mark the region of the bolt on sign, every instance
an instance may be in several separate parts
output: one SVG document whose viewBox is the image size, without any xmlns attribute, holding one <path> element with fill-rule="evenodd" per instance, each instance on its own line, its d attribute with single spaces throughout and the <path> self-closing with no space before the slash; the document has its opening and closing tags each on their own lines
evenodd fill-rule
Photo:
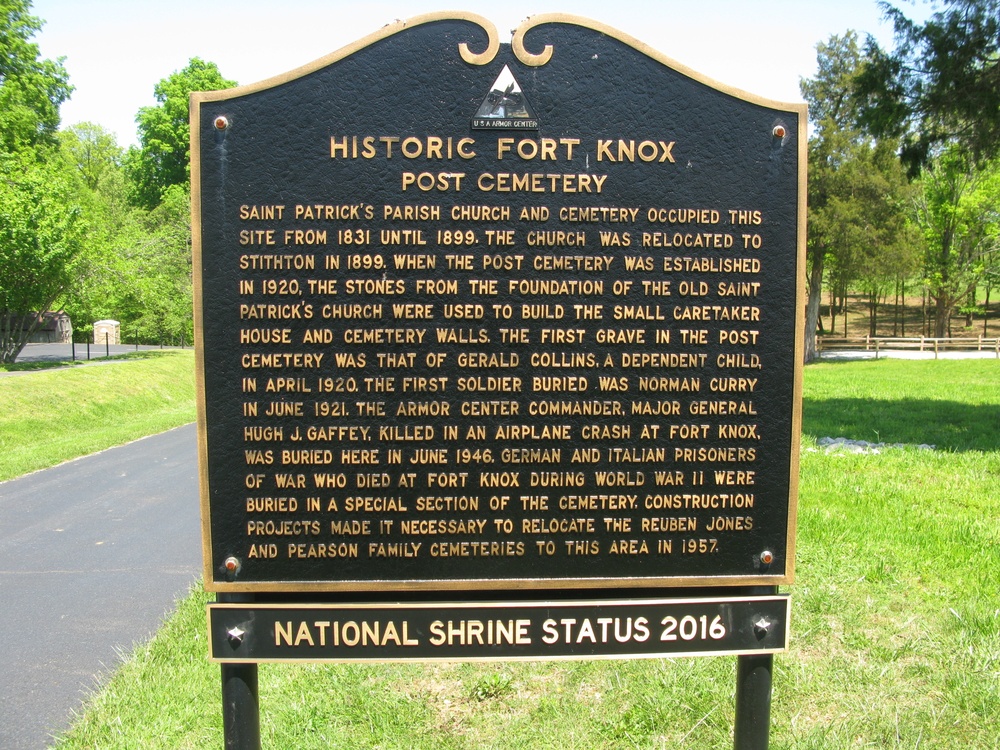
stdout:
<svg viewBox="0 0 1000 750">
<path fill-rule="evenodd" d="M 473 14 L 432 14 L 392 25 L 315 63 L 263 83 L 192 97 L 192 164 L 202 509 L 206 588 L 217 592 L 542 591 L 778 585 L 792 580 L 799 434 L 805 198 L 806 105 L 777 103 L 717 84 L 608 26 L 566 15 L 533 16 L 503 45 L 492 23 Z"/>
</svg>

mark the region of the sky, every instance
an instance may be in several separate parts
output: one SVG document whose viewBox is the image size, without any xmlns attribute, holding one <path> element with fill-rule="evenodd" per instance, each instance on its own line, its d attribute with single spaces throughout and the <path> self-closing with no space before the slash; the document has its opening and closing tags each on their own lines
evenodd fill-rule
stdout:
<svg viewBox="0 0 1000 750">
<path fill-rule="evenodd" d="M 874 0 L 583 0 L 544 2 L 537 0 L 463 0 L 446 6 L 436 2 L 385 0 L 115 0 L 34 0 L 31 12 L 46 23 L 35 39 L 44 58 L 63 57 L 75 92 L 61 108 L 63 126 L 92 121 L 115 133 L 121 146 L 137 144 L 135 117 L 140 107 L 154 105 L 153 86 L 196 56 L 217 64 L 223 76 L 244 85 L 266 79 L 318 59 L 372 33 L 388 23 L 426 13 L 456 8 L 481 15 L 495 23 L 502 42 L 510 42 L 510 32 L 531 14 L 561 12 L 593 19 L 627 33 L 675 60 L 726 85 L 781 102 L 800 102 L 799 82 L 816 74 L 816 44 L 851 29 L 875 36 L 883 45 L 891 46 L 893 31 Z M 911 19 L 922 20 L 931 12 L 924 0 L 902 0 L 896 3 Z"/>
</svg>

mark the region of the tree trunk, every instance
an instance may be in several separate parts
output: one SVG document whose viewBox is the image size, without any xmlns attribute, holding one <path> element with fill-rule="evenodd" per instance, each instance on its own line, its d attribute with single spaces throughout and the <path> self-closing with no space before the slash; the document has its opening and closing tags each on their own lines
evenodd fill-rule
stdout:
<svg viewBox="0 0 1000 750">
<path fill-rule="evenodd" d="M 7 364 L 14 364 L 17 358 L 43 320 L 43 313 L 47 311 L 62 290 L 60 289 L 52 298 L 47 301 L 40 312 L 17 314 L 10 310 L 6 311 L 3 317 L 4 322 L 0 327 L 0 363 Z M 27 314 L 32 316 L 28 326 L 24 327 L 24 318 Z"/>
<path fill-rule="evenodd" d="M 905 295 L 906 284 L 905 279 L 900 279 L 900 293 L 902 304 L 900 315 L 900 336 L 905 337 L 906 296 Z"/>
<path fill-rule="evenodd" d="M 984 337 L 988 335 L 988 330 L 989 310 L 991 287 L 987 284 L 985 291 L 984 314 L 983 335 Z"/>
<path fill-rule="evenodd" d="M 869 335 L 873 337 L 877 335 L 877 312 L 878 296 L 877 292 L 869 292 Z"/>
<path fill-rule="evenodd" d="M 817 357 L 816 332 L 818 325 L 821 299 L 823 270 L 825 258 L 825 253 L 817 251 L 813 253 L 810 266 L 808 292 L 805 325 L 804 362 L 808 363 Z"/>
<path fill-rule="evenodd" d="M 844 330 L 844 337 L 848 338 L 848 293 L 845 284 L 845 287 L 842 292 L 841 297 L 843 308 Z"/>
<path fill-rule="evenodd" d="M 947 337 L 950 320 L 951 307 L 945 297 L 942 296 L 935 299 L 934 333 L 934 337 L 942 338 Z"/>
<path fill-rule="evenodd" d="M 829 308 L 830 306 L 830 331 L 832 335 L 836 335 L 836 297 L 834 289 L 831 287 L 829 295 L 830 299 Z"/>
<path fill-rule="evenodd" d="M 892 336 L 899 336 L 899 279 L 896 279 L 896 289 L 895 287 L 896 296 L 892 304 Z"/>
</svg>

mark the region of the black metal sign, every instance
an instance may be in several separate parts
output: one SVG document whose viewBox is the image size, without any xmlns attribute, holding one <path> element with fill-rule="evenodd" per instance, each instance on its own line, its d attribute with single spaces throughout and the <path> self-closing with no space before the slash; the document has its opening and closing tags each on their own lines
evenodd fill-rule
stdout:
<svg viewBox="0 0 1000 750">
<path fill-rule="evenodd" d="M 455 661 L 545 659 L 643 658 L 735 654 L 776 653 L 787 649 L 789 606 L 788 595 L 731 599 L 699 599 L 521 602 L 486 603 L 296 605 L 290 604 L 217 604 L 209 606 L 210 658 L 227 663 L 275 661 Z"/>
<path fill-rule="evenodd" d="M 486 20 L 462 14 L 426 16 L 388 28 L 316 64 L 258 85 L 192 97 L 196 307 L 206 586 L 218 591 L 560 588 L 775 584 L 792 580 L 798 440 L 805 156 L 805 105 L 782 105 L 718 86 L 607 26 L 560 16 L 535 16 L 504 46 Z"/>
</svg>

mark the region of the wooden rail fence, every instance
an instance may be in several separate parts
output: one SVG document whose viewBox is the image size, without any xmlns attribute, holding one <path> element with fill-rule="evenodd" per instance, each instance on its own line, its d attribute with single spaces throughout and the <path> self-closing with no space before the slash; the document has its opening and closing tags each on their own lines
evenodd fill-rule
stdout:
<svg viewBox="0 0 1000 750">
<path fill-rule="evenodd" d="M 817 352 L 821 357 L 824 352 L 841 351 L 874 351 L 876 360 L 882 351 L 903 350 L 925 352 L 933 352 L 935 360 L 940 352 L 953 351 L 968 351 L 993 352 L 1000 359 L 1000 337 L 980 337 L 947 337 L 943 338 L 923 337 L 876 337 L 872 336 L 840 338 L 817 336 Z"/>
</svg>

